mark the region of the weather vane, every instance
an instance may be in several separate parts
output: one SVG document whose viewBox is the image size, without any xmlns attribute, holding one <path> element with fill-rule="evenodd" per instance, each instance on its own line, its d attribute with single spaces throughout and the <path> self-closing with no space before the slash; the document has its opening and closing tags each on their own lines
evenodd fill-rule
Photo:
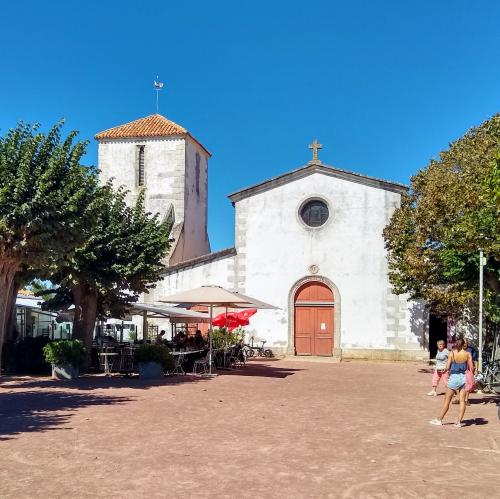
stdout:
<svg viewBox="0 0 500 499">
<path fill-rule="evenodd" d="M 159 78 L 158 75 L 154 81 L 154 88 L 156 92 L 156 113 L 159 114 L 159 93 L 161 89 L 162 89 L 164 85 L 163 82 L 159 81 Z"/>
</svg>

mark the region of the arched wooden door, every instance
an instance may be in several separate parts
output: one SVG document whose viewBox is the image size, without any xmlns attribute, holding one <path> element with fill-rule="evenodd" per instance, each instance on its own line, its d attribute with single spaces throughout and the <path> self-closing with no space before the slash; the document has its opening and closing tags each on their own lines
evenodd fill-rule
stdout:
<svg viewBox="0 0 500 499">
<path fill-rule="evenodd" d="M 295 297 L 295 319 L 294 323 L 295 345 L 295 351 L 296 355 L 307 355 L 330 356 L 333 354 L 334 337 L 334 298 L 332 290 L 322 282 L 312 281 L 304 284 L 297 291 Z"/>
</svg>

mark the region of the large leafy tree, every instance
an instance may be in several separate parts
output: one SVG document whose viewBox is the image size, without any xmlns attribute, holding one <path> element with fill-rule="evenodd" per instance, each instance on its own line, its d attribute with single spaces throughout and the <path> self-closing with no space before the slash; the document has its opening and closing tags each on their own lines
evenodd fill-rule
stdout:
<svg viewBox="0 0 500 499">
<path fill-rule="evenodd" d="M 15 129 L 11 129 L 4 137 L 0 137 L 0 354 L 16 291 L 20 284 L 34 274 L 42 274 L 48 271 L 49 262 L 58 263 L 68 258 L 72 250 L 81 240 L 81 227 L 85 222 L 88 206 L 96 185 L 96 178 L 89 169 L 79 165 L 86 148 L 86 142 L 76 141 L 77 132 L 72 132 L 65 138 L 61 137 L 62 123 L 58 123 L 47 133 L 42 133 L 37 125 L 19 123 Z"/>
<path fill-rule="evenodd" d="M 485 279 L 485 309 L 486 319 L 494 324 L 500 321 L 500 115 L 496 115 L 478 127 L 470 130 L 412 178 L 410 192 L 402 197 L 401 206 L 395 212 L 384 232 L 384 236 L 389 255 L 389 277 L 396 294 L 409 293 L 412 297 L 425 299 L 439 313 L 462 317 L 465 310 L 469 312 L 469 320 L 477 320 L 470 312 L 477 309 L 478 300 L 479 250 L 483 250 L 486 256 Z"/>
<path fill-rule="evenodd" d="M 66 265 L 60 265 L 51 277 L 52 281 L 60 285 L 53 299 L 48 302 L 47 306 L 56 308 L 62 304 L 72 302 L 75 306 L 73 337 L 82 340 L 90 352 L 96 318 L 107 316 L 120 317 L 124 312 L 126 305 L 137 300 L 140 294 L 155 286 L 164 267 L 162 262 L 170 247 L 169 237 L 173 223 L 169 220 L 160 223 L 159 216 L 146 212 L 144 204 L 144 191 L 141 192 L 135 205 L 130 207 L 125 203 L 126 192 L 123 188 L 113 189 L 111 182 L 97 189 L 90 207 L 92 219 L 83 229 L 84 240 L 75 250 L 71 258 Z"/>
</svg>

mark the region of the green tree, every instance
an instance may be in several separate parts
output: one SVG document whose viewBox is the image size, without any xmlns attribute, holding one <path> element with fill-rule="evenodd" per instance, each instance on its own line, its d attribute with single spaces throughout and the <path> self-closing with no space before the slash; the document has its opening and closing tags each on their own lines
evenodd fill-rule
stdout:
<svg viewBox="0 0 500 499">
<path fill-rule="evenodd" d="M 85 222 L 86 211 L 96 185 L 95 175 L 87 168 L 80 165 L 80 160 L 85 152 L 87 143 L 75 140 L 77 132 L 72 132 L 63 140 L 61 136 L 62 121 L 45 134 L 39 131 L 39 125 L 19 124 L 0 139 L 0 353 L 18 287 L 32 274 L 36 275 L 36 269 L 43 273 L 48 271 L 49 262 L 55 263 L 66 259 L 81 239 L 81 227 Z"/>
<path fill-rule="evenodd" d="M 145 211 L 143 190 L 132 208 L 125 203 L 127 192 L 122 188 L 115 190 L 110 182 L 98 189 L 90 206 L 93 218 L 83 229 L 84 240 L 76 249 L 67 264 L 58 268 L 52 275 L 51 280 L 60 285 L 55 297 L 47 303 L 48 307 L 57 308 L 71 300 L 75 306 L 75 315 L 73 331 L 73 338 L 81 340 L 90 352 L 96 318 L 108 316 L 119 317 L 123 315 L 127 304 L 136 301 L 139 295 L 151 288 L 162 278 L 160 274 L 164 267 L 162 260 L 167 254 L 170 246 L 171 219 L 161 223 L 158 216 Z"/>
<path fill-rule="evenodd" d="M 496 323 L 500 321 L 500 116 L 497 114 L 478 127 L 470 130 L 461 138 L 453 143 L 425 168 L 412 177 L 410 192 L 402 197 L 401 206 L 395 212 L 384 233 L 389 263 L 389 278 L 397 294 L 408 293 L 415 298 L 424 298 L 439 313 L 460 317 L 465 308 L 472 312 L 477 309 L 478 300 L 479 250 L 483 250 L 487 259 L 485 270 L 485 314 L 487 320 Z"/>
<path fill-rule="evenodd" d="M 26 284 L 25 288 L 33 292 L 35 296 L 43 296 L 50 293 L 52 289 L 52 287 L 49 282 L 37 278 L 33 278 L 30 282 Z"/>
</svg>

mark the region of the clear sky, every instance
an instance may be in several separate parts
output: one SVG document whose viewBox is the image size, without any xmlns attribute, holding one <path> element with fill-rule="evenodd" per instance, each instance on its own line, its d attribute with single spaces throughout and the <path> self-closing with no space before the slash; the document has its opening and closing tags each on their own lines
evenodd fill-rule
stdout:
<svg viewBox="0 0 500 499">
<path fill-rule="evenodd" d="M 226 194 L 304 165 L 310 158 L 308 145 L 315 136 L 324 146 L 319 156 L 325 164 L 404 183 L 450 142 L 500 110 L 500 2 L 464 0 L 375 1 L 223 1 L 52 1 L 3 2 L 0 14 L 0 134 L 21 119 L 48 126 L 64 116 L 68 130 L 79 129 L 82 138 L 92 139 L 85 162 L 97 164 L 97 148 L 92 136 L 97 132 L 156 112 L 152 83 L 157 74 L 165 84 L 159 112 L 186 128 L 214 154 L 209 164 L 209 230 L 213 250 L 233 245 L 233 209 Z"/>
</svg>

